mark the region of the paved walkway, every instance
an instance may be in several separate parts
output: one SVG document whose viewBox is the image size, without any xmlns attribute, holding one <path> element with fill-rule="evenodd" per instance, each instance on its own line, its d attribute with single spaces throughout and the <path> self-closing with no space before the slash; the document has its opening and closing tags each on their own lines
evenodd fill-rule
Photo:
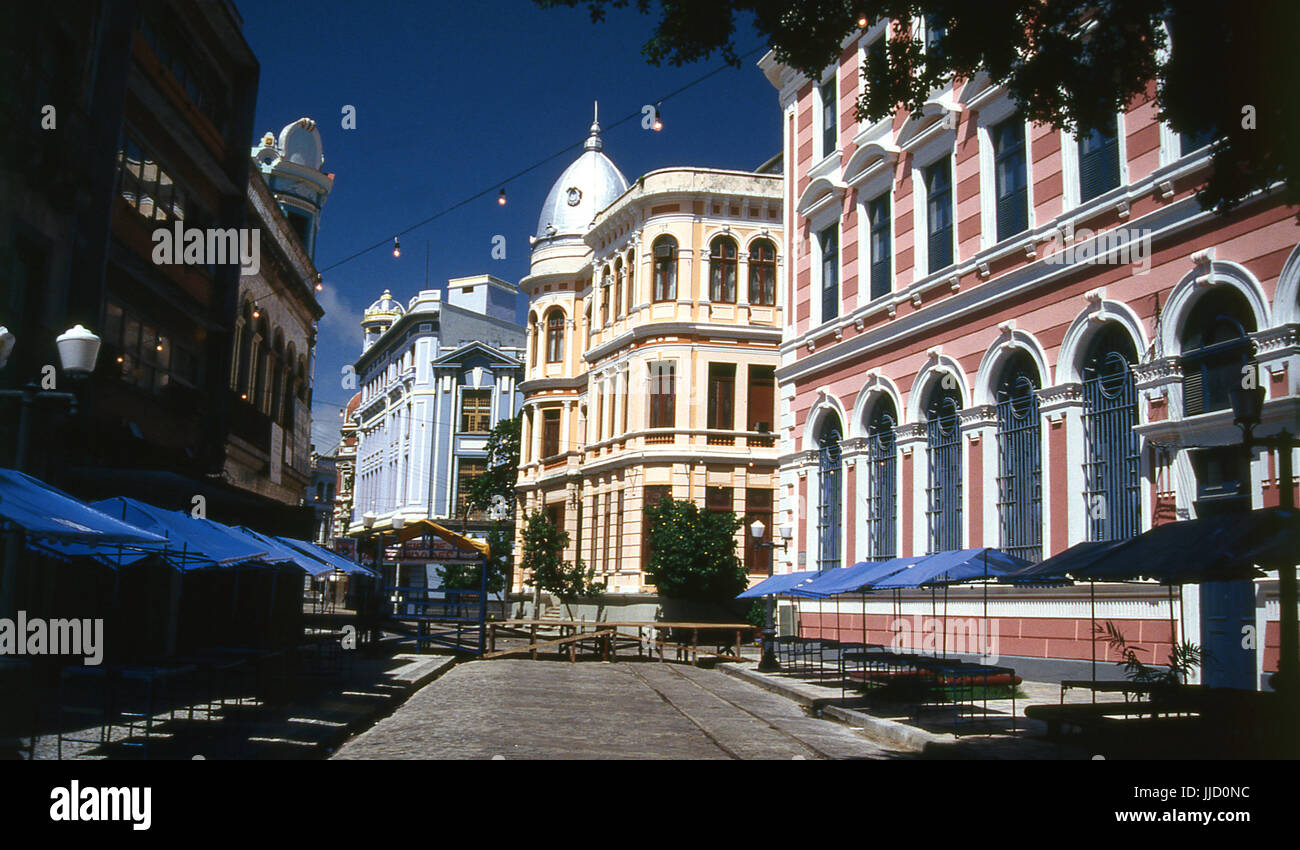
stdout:
<svg viewBox="0 0 1300 850">
<path fill-rule="evenodd" d="M 333 757 L 347 759 L 719 759 L 881 759 L 910 757 L 907 753 L 876 744 L 839 723 L 811 717 L 790 700 L 718 672 L 681 665 L 652 663 L 576 663 L 502 659 L 461 664 L 415 694 L 393 714 L 340 748 Z"/>
</svg>

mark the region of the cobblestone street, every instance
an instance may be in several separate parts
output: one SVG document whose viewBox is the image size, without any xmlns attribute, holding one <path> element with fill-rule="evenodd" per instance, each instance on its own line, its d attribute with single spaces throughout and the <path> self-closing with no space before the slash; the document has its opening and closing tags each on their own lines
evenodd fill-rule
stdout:
<svg viewBox="0 0 1300 850">
<path fill-rule="evenodd" d="M 885 748 L 834 722 L 809 716 L 794 702 L 718 672 L 681 665 L 649 663 L 569 663 L 520 660 L 463 663 L 418 692 L 389 717 L 340 748 L 334 759 L 489 759 L 500 756 L 509 759 L 879 759 L 911 757 L 909 753 Z"/>
</svg>

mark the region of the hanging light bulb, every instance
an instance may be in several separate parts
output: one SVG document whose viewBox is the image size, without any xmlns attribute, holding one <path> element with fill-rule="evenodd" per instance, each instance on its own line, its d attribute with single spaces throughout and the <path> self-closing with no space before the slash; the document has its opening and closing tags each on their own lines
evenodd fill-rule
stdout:
<svg viewBox="0 0 1300 850">
<path fill-rule="evenodd" d="M 396 258 L 400 257 L 400 243 L 397 237 L 394 238 L 393 256 Z"/>
<path fill-rule="evenodd" d="M 869 22 L 868 17 L 864 14 L 858 18 L 857 25 L 860 28 L 866 28 Z"/>
<path fill-rule="evenodd" d="M 318 273 L 315 279 L 315 291 L 319 292 L 323 291 L 323 287 L 322 276 Z"/>
<path fill-rule="evenodd" d="M 506 194 L 504 188 L 502 188 L 499 194 L 497 199 L 497 203 L 501 206 L 505 206 L 507 202 Z"/>
<path fill-rule="evenodd" d="M 260 306 L 255 303 L 252 313 L 252 318 L 256 320 L 261 318 Z"/>
<path fill-rule="evenodd" d="M 654 112 L 655 112 L 654 122 L 651 128 L 655 131 L 661 131 L 663 127 L 662 114 L 662 108 L 660 104 L 656 104 Z"/>
<path fill-rule="evenodd" d="M 162 342 L 160 338 L 157 342 L 155 347 L 157 352 L 161 353 L 164 347 Z"/>
</svg>

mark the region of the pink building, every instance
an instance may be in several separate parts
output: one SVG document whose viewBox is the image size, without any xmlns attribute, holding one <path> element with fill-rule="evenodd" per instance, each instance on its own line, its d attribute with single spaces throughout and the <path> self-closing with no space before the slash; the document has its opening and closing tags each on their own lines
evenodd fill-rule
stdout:
<svg viewBox="0 0 1300 850">
<path fill-rule="evenodd" d="M 933 92 L 923 109 L 868 125 L 854 119 L 864 59 L 888 34 L 883 20 L 847 40 L 839 62 L 815 82 L 767 57 L 759 65 L 781 95 L 789 263 L 782 269 L 788 305 L 778 376 L 782 440 L 778 522 L 795 531 L 778 573 L 988 545 L 1036 562 L 1081 541 L 1120 539 L 1159 524 L 1234 506 L 1278 504 L 1277 458 L 1259 449 L 1246 459 L 1226 391 L 1247 373 L 1268 389 L 1260 434 L 1300 430 L 1300 254 L 1296 210 L 1265 193 L 1247 200 L 1228 218 L 1202 210 L 1193 196 L 1211 167 L 1206 141 L 1182 137 L 1158 120 L 1153 88 L 1101 131 L 1078 136 L 1021 120 L 1006 93 L 984 79 L 958 80 Z M 1097 589 L 1097 620 L 1112 620 L 1163 663 L 1174 631 L 1180 639 L 1229 649 L 1206 681 L 1241 682 L 1277 667 L 1276 577 L 1175 591 L 1153 585 L 1115 585 Z M 989 598 L 1000 655 L 1088 660 L 1093 652 L 1087 587 L 1028 592 L 994 587 Z M 799 604 L 801 632 L 888 643 L 896 615 L 931 614 L 926 596 Z M 975 611 L 974 591 L 953 591 L 949 611 Z"/>
</svg>

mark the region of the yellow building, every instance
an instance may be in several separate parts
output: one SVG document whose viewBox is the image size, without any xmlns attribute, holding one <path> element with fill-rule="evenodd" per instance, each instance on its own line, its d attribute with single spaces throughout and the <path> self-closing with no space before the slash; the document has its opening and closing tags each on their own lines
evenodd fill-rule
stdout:
<svg viewBox="0 0 1300 850">
<path fill-rule="evenodd" d="M 643 505 L 669 496 L 764 522 L 770 537 L 777 464 L 775 374 L 785 301 L 777 286 L 784 261 L 780 176 L 773 174 L 687 168 L 653 170 L 630 186 L 602 150 L 598 124 L 593 125 L 583 153 L 555 182 L 544 206 L 533 245 L 530 273 L 519 286 L 530 297 L 523 432 L 518 492 L 522 516 L 541 509 L 570 534 L 567 560 L 582 559 L 613 594 L 653 593 L 644 576 Z M 748 570 L 766 576 L 769 552 L 738 531 Z"/>
</svg>

